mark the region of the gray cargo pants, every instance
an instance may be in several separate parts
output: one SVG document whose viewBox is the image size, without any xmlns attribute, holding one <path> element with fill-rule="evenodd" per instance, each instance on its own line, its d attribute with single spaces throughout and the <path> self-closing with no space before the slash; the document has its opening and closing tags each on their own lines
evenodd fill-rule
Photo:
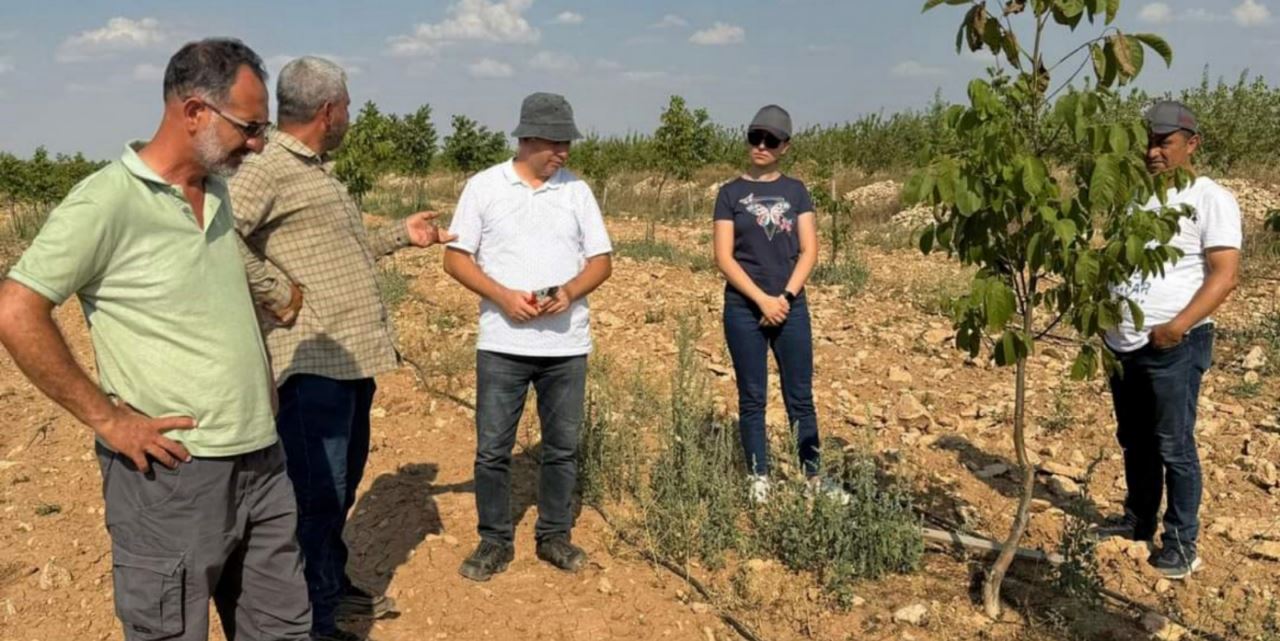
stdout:
<svg viewBox="0 0 1280 641">
<path fill-rule="evenodd" d="M 102 473 L 107 525 L 111 540 L 116 613 L 123 625 L 125 641 L 207 641 L 209 629 L 209 599 L 213 599 L 229 641 L 306 641 L 312 620 L 296 537 L 296 500 L 286 472 L 283 451 L 278 444 L 248 454 L 222 458 L 196 458 L 171 470 L 155 463 L 148 474 L 140 474 L 130 460 L 98 444 L 96 448 Z"/>
</svg>

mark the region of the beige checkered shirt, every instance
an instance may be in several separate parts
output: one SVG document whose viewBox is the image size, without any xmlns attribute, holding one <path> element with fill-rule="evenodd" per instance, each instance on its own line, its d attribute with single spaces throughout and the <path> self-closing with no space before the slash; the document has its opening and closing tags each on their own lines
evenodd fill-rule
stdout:
<svg viewBox="0 0 1280 641">
<path fill-rule="evenodd" d="M 282 384 L 290 375 L 304 373 L 344 380 L 370 377 L 397 367 L 399 362 L 388 312 L 381 299 L 376 277 L 376 259 L 409 244 L 404 222 L 369 232 L 364 226 L 362 214 L 344 186 L 332 175 L 332 164 L 289 134 L 273 130 L 263 153 L 247 158 L 229 183 L 238 232 L 244 241 L 242 248 L 253 298 L 263 308 L 280 309 L 291 300 L 290 282 L 297 283 L 303 290 L 303 306 L 292 326 L 280 326 L 268 310 L 259 313 L 277 384 Z"/>
</svg>

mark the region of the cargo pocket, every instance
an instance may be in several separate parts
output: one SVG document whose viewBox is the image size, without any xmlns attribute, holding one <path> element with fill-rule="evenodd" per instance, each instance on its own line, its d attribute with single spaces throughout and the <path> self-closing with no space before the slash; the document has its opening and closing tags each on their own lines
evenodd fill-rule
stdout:
<svg viewBox="0 0 1280 641">
<path fill-rule="evenodd" d="M 182 555 L 152 556 L 133 553 L 115 544 L 112 549 L 116 612 L 126 631 L 126 638 L 132 641 L 156 641 L 181 635 L 184 630 L 184 585 L 185 571 Z"/>
</svg>

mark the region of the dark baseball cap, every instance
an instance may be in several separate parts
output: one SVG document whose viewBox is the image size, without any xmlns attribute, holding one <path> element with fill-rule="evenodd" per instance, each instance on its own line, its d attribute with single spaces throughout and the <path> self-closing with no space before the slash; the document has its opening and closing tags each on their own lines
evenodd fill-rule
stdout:
<svg viewBox="0 0 1280 641">
<path fill-rule="evenodd" d="M 511 135 L 516 138 L 536 138 L 559 142 L 572 141 L 583 137 L 575 125 L 572 108 L 563 95 L 539 92 L 531 94 L 525 98 L 522 104 L 519 124 Z"/>
<path fill-rule="evenodd" d="M 1185 130 L 1193 134 L 1198 134 L 1198 122 L 1192 111 L 1179 101 L 1158 101 L 1146 111 L 1145 120 L 1149 131 L 1157 135 L 1168 135 L 1180 130 Z"/>
<path fill-rule="evenodd" d="M 792 127 L 791 118 L 788 112 L 780 106 L 770 104 L 761 108 L 752 120 L 747 130 L 762 130 L 772 134 L 783 141 L 790 140 Z"/>
</svg>

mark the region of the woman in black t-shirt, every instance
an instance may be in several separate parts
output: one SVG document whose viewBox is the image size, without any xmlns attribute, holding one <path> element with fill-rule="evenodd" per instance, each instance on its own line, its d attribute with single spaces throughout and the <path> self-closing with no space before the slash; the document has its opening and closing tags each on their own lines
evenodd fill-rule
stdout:
<svg viewBox="0 0 1280 641">
<path fill-rule="evenodd" d="M 749 468 L 752 500 L 765 501 L 769 488 L 769 457 L 765 423 L 768 351 L 772 351 L 779 367 L 787 415 L 795 433 L 800 461 L 807 477 L 816 485 L 818 481 L 819 439 L 812 392 L 813 357 L 811 329 L 804 287 L 817 261 L 818 245 L 813 204 L 804 183 L 779 172 L 779 163 L 790 147 L 791 122 L 789 114 L 779 106 L 769 105 L 759 111 L 746 132 L 750 166 L 744 174 L 720 188 L 714 212 L 714 247 L 716 264 L 727 280 L 724 298 L 724 331 L 737 379 L 741 441 Z"/>
</svg>

